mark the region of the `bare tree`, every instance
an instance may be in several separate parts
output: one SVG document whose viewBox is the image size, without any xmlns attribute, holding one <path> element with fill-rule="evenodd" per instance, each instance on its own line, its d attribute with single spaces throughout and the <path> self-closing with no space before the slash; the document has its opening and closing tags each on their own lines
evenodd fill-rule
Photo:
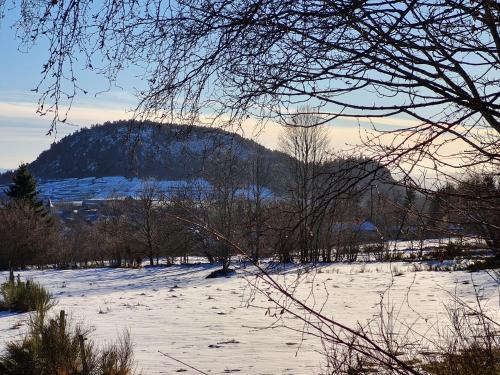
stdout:
<svg viewBox="0 0 500 375">
<path fill-rule="evenodd" d="M 150 266 L 154 265 L 155 256 L 158 263 L 160 240 L 160 224 L 158 206 L 161 197 L 161 193 L 157 184 L 153 181 L 145 181 L 142 185 L 141 189 L 136 199 L 131 198 L 124 201 L 126 213 L 124 211 L 125 223 L 125 230 L 131 240 L 144 249 L 143 253 L 149 260 Z"/>
<path fill-rule="evenodd" d="M 53 126 L 67 119 L 63 104 L 71 105 L 76 95 L 88 91 L 77 78 L 77 72 L 82 68 L 104 74 L 112 84 L 126 66 L 134 66 L 143 72 L 147 87 L 140 91 L 135 115 L 165 121 L 194 123 L 206 112 L 217 125 L 235 124 L 252 117 L 265 121 L 276 119 L 293 126 L 296 108 L 306 103 L 321 113 L 321 123 L 337 119 L 379 122 L 390 127 L 379 126 L 363 143 L 371 158 L 380 160 L 380 168 L 365 170 L 360 178 L 374 176 L 381 167 L 392 166 L 406 176 L 417 167 L 438 170 L 484 165 L 494 172 L 500 165 L 500 108 L 499 77 L 500 57 L 499 6 L 497 1 L 426 0 L 298 1 L 257 0 L 245 1 L 179 0 L 174 3 L 165 0 L 94 3 L 90 0 L 78 0 L 43 2 L 25 1 L 10 7 L 10 0 L 0 2 L 6 12 L 20 12 L 16 28 L 27 47 L 41 40 L 48 41 L 48 58 L 43 68 L 41 81 L 36 88 L 40 95 L 39 112 L 53 114 Z M 355 180 L 328 194 L 335 196 L 353 187 Z"/>
<path fill-rule="evenodd" d="M 56 253 L 58 245 L 58 237 L 53 222 L 49 222 L 46 217 L 42 217 L 29 202 L 17 200 L 5 201 L 0 201 L 0 268 L 4 269 L 13 268 L 24 268 L 29 265 L 38 265 L 50 263 L 53 259 L 49 259 L 49 255 Z"/>
<path fill-rule="evenodd" d="M 242 217 L 238 217 L 238 211 L 242 211 L 242 207 L 238 206 L 238 190 L 242 188 L 240 168 L 238 157 L 238 152 L 239 148 L 237 143 L 231 136 L 228 140 L 223 140 L 218 149 L 214 153 L 215 168 L 209 177 L 212 185 L 208 194 L 208 204 L 205 221 L 208 225 L 214 228 L 224 236 L 232 241 L 236 240 L 238 223 Z M 226 273 L 229 269 L 233 249 L 224 242 L 216 238 L 214 245 L 216 249 L 216 255 L 218 259 L 222 264 L 222 271 Z"/>
<path fill-rule="evenodd" d="M 249 241 L 249 247 L 252 253 L 252 259 L 257 262 L 262 252 L 263 243 L 262 239 L 265 231 L 266 213 L 266 202 L 269 198 L 269 191 L 266 187 L 271 179 L 271 168 L 270 160 L 258 151 L 250 156 L 246 163 L 248 167 L 247 176 L 248 181 L 246 189 L 246 216 L 244 225 L 247 226 L 245 230 Z"/>
<path fill-rule="evenodd" d="M 488 246 L 496 255 L 498 260 L 500 256 L 500 182 L 498 176 L 487 174 L 483 174 L 475 173 L 468 177 L 461 180 L 457 186 L 455 191 L 455 195 L 448 198 L 451 202 L 456 217 L 455 222 L 462 228 L 484 240 Z"/>
<path fill-rule="evenodd" d="M 281 150 L 293 157 L 290 185 L 288 189 L 298 217 L 299 240 L 300 248 L 300 262 L 306 262 L 317 259 L 313 254 L 313 240 L 319 220 L 312 215 L 316 212 L 315 205 L 319 201 L 315 198 L 319 195 L 320 183 L 320 175 L 322 164 L 327 160 L 328 146 L 328 140 L 325 128 L 318 125 L 321 121 L 320 117 L 313 113 L 299 113 L 292 119 L 292 125 L 284 127 L 281 139 Z"/>
</svg>

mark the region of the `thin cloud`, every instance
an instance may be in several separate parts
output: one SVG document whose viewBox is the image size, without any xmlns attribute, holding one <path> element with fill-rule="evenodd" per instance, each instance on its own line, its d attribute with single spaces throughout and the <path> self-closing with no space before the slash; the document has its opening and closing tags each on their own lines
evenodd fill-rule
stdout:
<svg viewBox="0 0 500 375">
<path fill-rule="evenodd" d="M 114 120 L 131 118 L 133 114 L 129 111 L 110 107 L 97 107 L 75 106 L 70 110 L 68 117 L 68 122 L 81 126 L 87 126 L 91 124 Z M 9 119 L 23 119 L 38 120 L 42 122 L 47 122 L 47 117 L 39 116 L 36 112 L 37 108 L 35 104 L 31 103 L 16 102 L 14 103 L 0 102 L 0 121 L 2 118 Z M 66 109 L 62 107 L 61 111 L 63 114 Z"/>
</svg>

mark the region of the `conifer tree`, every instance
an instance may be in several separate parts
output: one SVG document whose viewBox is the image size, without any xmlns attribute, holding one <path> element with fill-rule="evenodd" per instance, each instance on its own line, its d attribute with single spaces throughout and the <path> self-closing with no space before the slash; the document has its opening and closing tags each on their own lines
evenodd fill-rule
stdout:
<svg viewBox="0 0 500 375">
<path fill-rule="evenodd" d="M 45 212 L 42 201 L 38 199 L 38 194 L 36 181 L 32 174 L 29 172 L 27 164 L 21 164 L 17 170 L 13 173 L 12 180 L 13 182 L 7 191 L 6 189 L 6 195 L 14 200 L 21 201 L 33 207 L 36 212 L 45 216 Z"/>
</svg>

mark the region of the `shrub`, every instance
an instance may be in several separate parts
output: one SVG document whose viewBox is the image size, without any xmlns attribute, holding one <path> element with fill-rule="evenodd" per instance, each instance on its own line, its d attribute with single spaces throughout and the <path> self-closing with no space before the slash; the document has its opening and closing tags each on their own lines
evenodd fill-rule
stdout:
<svg viewBox="0 0 500 375">
<path fill-rule="evenodd" d="M 54 305 L 53 296 L 44 287 L 39 284 L 29 280 L 25 282 L 21 281 L 18 277 L 17 281 L 10 280 L 4 283 L 0 286 L 0 310 L 6 310 L 20 312 L 28 312 L 38 310 L 46 311 Z"/>
<path fill-rule="evenodd" d="M 429 355 L 427 361 L 423 367 L 427 373 L 438 375 L 465 375 L 474 374 L 495 375 L 500 374 L 500 333 L 498 323 L 484 313 L 483 309 L 478 301 L 476 308 L 466 305 L 457 299 L 460 307 L 452 306 L 448 308 L 449 317 L 451 324 L 444 338 L 444 343 L 437 351 L 436 355 Z"/>
<path fill-rule="evenodd" d="M 467 264 L 466 270 L 473 272 L 477 272 L 479 271 L 492 269 L 496 270 L 496 269 L 500 268 L 500 259 L 496 258 L 477 259 L 468 265 Z"/>
<path fill-rule="evenodd" d="M 87 375 L 133 375 L 133 352 L 130 337 L 126 332 L 116 343 L 100 349 L 87 336 L 89 332 L 83 330 L 81 326 L 73 325 L 67 320 L 63 311 L 58 318 L 47 320 L 45 311 L 39 309 L 29 321 L 28 331 L 22 341 L 14 341 L 7 344 L 5 353 L 0 359 L 0 373 L 4 375 L 51 375 L 58 374 Z"/>
<path fill-rule="evenodd" d="M 428 253 L 426 257 L 430 259 L 447 260 L 452 260 L 467 255 L 467 250 L 470 250 L 467 246 L 454 242 L 448 242 L 445 246 L 436 248 L 436 249 Z"/>
<path fill-rule="evenodd" d="M 487 348 L 474 344 L 456 353 L 447 353 L 443 355 L 438 359 L 432 362 L 427 363 L 424 367 L 427 373 L 434 375 L 467 375 L 474 374 L 495 375 L 500 374 L 500 347 Z"/>
<path fill-rule="evenodd" d="M 373 255 L 376 261 L 381 261 L 384 259 L 384 255 L 386 251 L 385 247 L 383 243 L 378 243 L 380 244 L 373 244 L 365 245 L 364 250 L 363 248 L 365 255 L 366 253 L 369 257 Z"/>
<path fill-rule="evenodd" d="M 465 255 L 466 251 L 466 247 L 457 243 L 453 242 L 448 242 L 450 243 L 447 243 L 444 249 L 444 255 L 445 259 L 454 259 L 461 256 Z"/>
</svg>

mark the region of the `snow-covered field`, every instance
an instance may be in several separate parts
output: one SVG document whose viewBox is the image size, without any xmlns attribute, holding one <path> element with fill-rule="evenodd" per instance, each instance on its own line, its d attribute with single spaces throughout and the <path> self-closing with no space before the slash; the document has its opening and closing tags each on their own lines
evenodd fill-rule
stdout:
<svg viewBox="0 0 500 375">
<path fill-rule="evenodd" d="M 103 199 L 115 198 L 136 197 L 144 187 L 145 180 L 137 178 L 128 178 L 121 176 L 110 176 L 106 177 L 69 178 L 57 180 L 39 181 L 38 187 L 42 198 L 54 201 L 78 201 L 94 199 L 98 200 Z M 203 196 L 211 187 L 210 183 L 202 179 L 198 179 L 193 181 L 177 180 L 152 180 L 148 182 L 154 185 L 158 190 L 168 195 L 179 191 L 184 192 L 189 191 L 196 197 Z M 269 189 L 263 189 L 263 197 L 268 198 L 272 198 L 273 194 Z M 237 193 L 241 195 L 245 195 L 251 192 L 251 188 L 247 189 L 240 189 Z M 7 189 L 9 185 L 0 185 L 0 193 Z"/>
<path fill-rule="evenodd" d="M 131 197 L 135 197 L 140 192 L 144 185 L 144 180 L 133 178 L 129 179 L 122 176 L 71 178 L 49 181 L 41 181 L 39 184 L 40 195 L 45 198 L 49 198 L 55 201 L 77 201 L 89 199 L 101 199 Z M 155 186 L 160 190 L 166 192 L 185 189 L 189 187 L 201 190 L 208 188 L 208 182 L 200 179 L 190 183 L 180 180 L 154 180 Z"/>
<path fill-rule="evenodd" d="M 125 329 L 129 329 L 135 344 L 136 361 L 145 374 L 197 373 L 185 366 L 161 355 L 160 351 L 186 362 L 208 373 L 217 374 L 234 372 L 244 374 L 319 374 L 321 367 L 321 346 L 317 339 L 283 327 L 301 328 L 301 324 L 289 318 L 277 322 L 267 308 L 273 306 L 266 296 L 258 295 L 248 308 L 251 292 L 248 282 L 256 279 L 248 269 L 240 268 L 234 278 L 204 279 L 214 266 L 200 264 L 187 266 L 158 267 L 138 269 L 107 269 L 27 271 L 21 273 L 21 277 L 30 278 L 47 286 L 60 301 L 53 311 L 64 309 L 77 320 L 82 320 L 95 329 L 93 336 L 100 342 L 111 340 Z M 381 294 L 385 292 L 386 300 L 398 307 L 398 319 L 407 322 L 414 322 L 414 329 L 422 334 L 433 335 L 445 320 L 444 304 L 450 299 L 449 291 L 473 303 L 474 297 L 472 283 L 480 286 L 480 293 L 483 304 L 498 318 L 499 312 L 498 284 L 486 273 L 413 271 L 415 267 L 408 263 L 360 263 L 322 266 L 308 273 L 298 266 L 274 273 L 276 279 L 290 287 L 300 274 L 301 281 L 295 293 L 319 307 L 329 295 L 323 312 L 346 324 L 364 323 L 378 314 Z M 0 318 L 0 346 L 7 341 L 20 337 L 23 329 L 16 326 L 27 318 L 26 314 L 4 314 Z M 7 273 L 0 273 L 0 279 L 6 279 Z"/>
</svg>

